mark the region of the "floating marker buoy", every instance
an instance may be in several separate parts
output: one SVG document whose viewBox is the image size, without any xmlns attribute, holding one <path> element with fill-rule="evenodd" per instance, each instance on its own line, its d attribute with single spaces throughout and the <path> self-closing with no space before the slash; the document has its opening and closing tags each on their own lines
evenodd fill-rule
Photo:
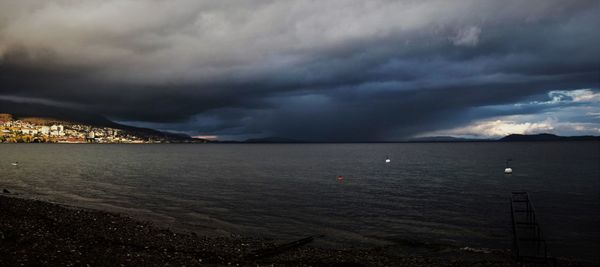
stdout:
<svg viewBox="0 0 600 267">
<path fill-rule="evenodd" d="M 385 163 L 390 163 L 391 161 L 392 160 L 388 157 L 390 156 L 386 156 Z"/>
<path fill-rule="evenodd" d="M 506 167 L 504 171 L 505 174 L 512 174 L 513 171 L 511 167 L 509 167 L 509 162 L 513 160 L 511 159 L 507 159 L 506 162 Z"/>
<path fill-rule="evenodd" d="M 338 177 L 337 175 L 337 180 L 344 180 L 344 176 L 339 175 Z"/>
</svg>

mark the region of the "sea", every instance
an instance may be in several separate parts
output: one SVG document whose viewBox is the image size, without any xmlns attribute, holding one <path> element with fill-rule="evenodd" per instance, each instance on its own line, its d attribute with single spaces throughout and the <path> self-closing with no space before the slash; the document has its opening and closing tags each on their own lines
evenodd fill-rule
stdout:
<svg viewBox="0 0 600 267">
<path fill-rule="evenodd" d="M 484 142 L 480 143 L 380 143 L 346 144 L 4 144 L 0 145 L 0 186 L 22 196 L 75 206 L 125 213 L 136 218 L 153 221 L 165 227 L 211 236 L 238 236 L 264 238 L 285 242 L 313 235 L 324 235 L 312 245 L 327 247 L 350 247 L 361 248 L 399 244 L 431 244 L 482 249 L 510 249 L 512 244 L 510 201 L 511 192 L 527 191 L 531 198 L 551 256 L 568 257 L 599 263 L 600 239 L 600 142 L 520 142 L 516 143 Z M 511 159 L 512 175 L 503 174 L 507 159 Z"/>
</svg>

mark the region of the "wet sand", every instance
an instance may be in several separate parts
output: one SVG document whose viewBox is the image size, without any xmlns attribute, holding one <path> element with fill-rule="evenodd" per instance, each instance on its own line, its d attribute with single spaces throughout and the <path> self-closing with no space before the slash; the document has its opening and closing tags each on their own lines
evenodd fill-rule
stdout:
<svg viewBox="0 0 600 267">
<path fill-rule="evenodd" d="M 11 193 L 1 193 L 0 198 L 0 266 L 36 266 L 40 265 L 65 266 L 181 266 L 224 266 L 228 265 L 239 266 L 515 266 L 508 251 L 483 252 L 443 246 L 420 244 L 405 244 L 367 249 L 350 248 L 341 250 L 312 247 L 310 243 L 299 246 L 272 250 L 282 244 L 278 242 L 236 236 L 215 238 L 200 236 L 194 233 L 186 233 L 173 231 L 152 223 L 133 219 L 124 214 L 75 207 L 19 197 Z M 557 266 L 584 266 L 586 265 L 572 261 L 559 261 Z"/>
</svg>

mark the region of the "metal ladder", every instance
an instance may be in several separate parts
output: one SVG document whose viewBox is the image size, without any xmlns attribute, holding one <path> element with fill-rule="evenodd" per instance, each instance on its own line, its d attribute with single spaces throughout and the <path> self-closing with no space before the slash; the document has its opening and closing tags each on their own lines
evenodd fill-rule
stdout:
<svg viewBox="0 0 600 267">
<path fill-rule="evenodd" d="M 513 254 L 517 262 L 522 266 L 526 263 L 542 264 L 546 266 L 555 261 L 548 257 L 547 245 L 540 227 L 535 215 L 535 210 L 527 192 L 512 192 L 511 199 L 511 213 L 513 236 Z"/>
</svg>

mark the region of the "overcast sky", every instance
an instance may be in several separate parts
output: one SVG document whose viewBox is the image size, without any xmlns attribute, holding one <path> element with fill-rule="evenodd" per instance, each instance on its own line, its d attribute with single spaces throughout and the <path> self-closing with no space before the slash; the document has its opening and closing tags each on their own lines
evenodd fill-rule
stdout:
<svg viewBox="0 0 600 267">
<path fill-rule="evenodd" d="M 28 102 L 67 107 L 100 114 L 119 122 L 196 135 L 215 135 L 225 139 L 243 139 L 248 137 L 277 136 L 310 140 L 355 141 L 398 140 L 415 136 L 444 135 L 475 137 L 496 137 L 511 133 L 530 133 L 547 132 L 566 135 L 600 134 L 600 1 L 533 0 L 523 1 L 362 1 L 197 1 L 133 1 L 121 0 L 65 1 L 9 0 L 0 2 L 0 102 Z"/>
</svg>

